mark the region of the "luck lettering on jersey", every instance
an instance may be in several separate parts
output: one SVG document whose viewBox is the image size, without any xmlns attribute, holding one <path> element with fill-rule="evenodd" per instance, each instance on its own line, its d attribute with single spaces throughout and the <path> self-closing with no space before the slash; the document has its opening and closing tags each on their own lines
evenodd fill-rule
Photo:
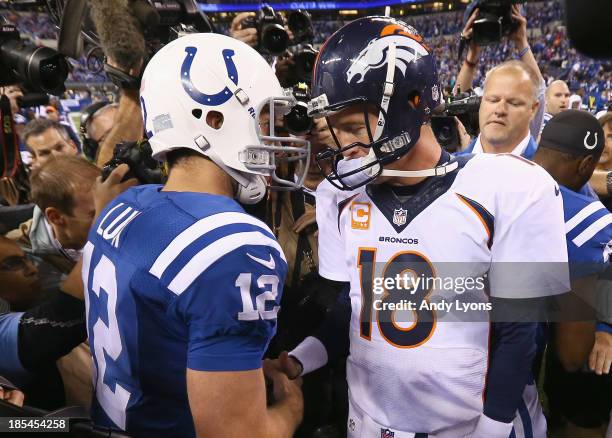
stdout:
<svg viewBox="0 0 612 438">
<path fill-rule="evenodd" d="M 121 234 L 125 227 L 137 217 L 141 212 L 136 210 L 129 206 L 127 206 L 123 203 L 119 203 L 106 213 L 106 214 L 100 222 L 96 232 L 104 239 L 111 242 L 114 247 L 118 247 Z M 114 216 L 114 220 L 110 219 Z"/>
</svg>

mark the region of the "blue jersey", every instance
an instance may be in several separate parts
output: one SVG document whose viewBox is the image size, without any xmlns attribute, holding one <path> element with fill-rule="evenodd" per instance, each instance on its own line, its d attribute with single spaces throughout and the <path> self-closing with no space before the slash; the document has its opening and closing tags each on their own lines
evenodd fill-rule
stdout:
<svg viewBox="0 0 612 438">
<path fill-rule="evenodd" d="M 92 418 L 97 425 L 125 430 L 137 436 L 195 436 L 187 395 L 186 368 L 201 371 L 242 371 L 260 368 L 263 355 L 276 328 L 276 321 L 287 265 L 284 255 L 273 234 L 264 223 L 249 215 L 234 201 L 226 197 L 199 193 L 161 191 L 161 186 L 146 185 L 129 189 L 108 205 L 90 231 L 89 240 L 84 249 L 83 278 L 86 289 L 87 327 L 94 364 L 95 397 L 92 406 Z"/>
<path fill-rule="evenodd" d="M 612 215 L 598 199 L 591 196 L 583 190 L 579 193 L 560 185 L 564 207 L 564 217 L 566 225 L 566 238 L 570 268 L 570 278 L 575 279 L 599 273 L 605 269 L 609 263 L 612 250 Z"/>
</svg>

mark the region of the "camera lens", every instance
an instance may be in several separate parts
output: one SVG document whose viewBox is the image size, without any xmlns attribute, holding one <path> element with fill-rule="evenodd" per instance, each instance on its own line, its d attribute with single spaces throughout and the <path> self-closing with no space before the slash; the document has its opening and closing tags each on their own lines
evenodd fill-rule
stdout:
<svg viewBox="0 0 612 438">
<path fill-rule="evenodd" d="M 261 34 L 261 39 L 262 45 L 271 55 L 279 55 L 285 52 L 288 46 L 288 35 L 283 26 L 276 24 L 267 24 L 262 27 Z"/>
<path fill-rule="evenodd" d="M 313 126 L 313 122 L 312 118 L 308 116 L 307 109 L 307 105 L 303 102 L 297 102 L 290 112 L 284 116 L 284 120 L 285 126 L 290 133 L 294 135 L 303 135 L 309 132 Z"/>
<path fill-rule="evenodd" d="M 307 12 L 303 11 L 295 11 L 290 14 L 288 18 L 288 25 L 293 34 L 296 41 L 301 42 L 312 40 L 314 36 L 313 26 L 311 21 L 310 16 Z"/>
<path fill-rule="evenodd" d="M 5 66 L 14 73 L 18 82 L 26 82 L 29 88 L 54 94 L 59 94 L 65 90 L 64 83 L 68 75 L 68 66 L 64 57 L 57 52 L 47 47 L 35 47 L 21 40 L 14 40 L 12 39 L 4 42 L 0 46 L 0 59 L 2 59 Z"/>
<path fill-rule="evenodd" d="M 443 126 L 438 135 L 439 135 L 439 139 L 445 142 L 450 141 L 451 137 L 451 131 L 450 127 L 446 126 Z"/>
<path fill-rule="evenodd" d="M 307 48 L 296 53 L 294 57 L 295 65 L 297 76 L 299 81 L 310 83 L 312 78 L 312 74 L 315 62 L 316 62 L 317 52 L 308 46 Z"/>
</svg>

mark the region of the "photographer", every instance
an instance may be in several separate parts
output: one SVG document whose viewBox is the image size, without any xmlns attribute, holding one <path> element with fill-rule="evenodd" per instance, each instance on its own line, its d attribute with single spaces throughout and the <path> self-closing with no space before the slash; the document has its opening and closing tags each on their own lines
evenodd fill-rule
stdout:
<svg viewBox="0 0 612 438">
<path fill-rule="evenodd" d="M 102 49 L 106 57 L 105 70 L 111 81 L 122 90 L 114 120 L 113 127 L 99 146 L 95 163 L 101 168 L 112 158 L 115 145 L 123 141 L 137 141 L 143 137 L 143 122 L 141 113 L 139 92 L 141 75 L 147 56 L 146 42 L 137 19 L 133 15 L 126 3 L 119 1 L 99 0 L 90 2 L 92 20 L 98 33 Z"/>
<path fill-rule="evenodd" d="M 115 145 L 123 141 L 136 141 L 142 139 L 144 126 L 141 113 L 138 89 L 128 88 L 123 88 L 115 114 L 113 126 L 99 146 L 97 153 L 96 163 L 100 168 L 112 158 Z M 139 76 L 143 64 L 138 65 L 127 70 L 131 76 Z M 108 64 L 115 64 L 109 59 Z"/>
<path fill-rule="evenodd" d="M 75 143 L 70 137 L 64 126 L 53 120 L 41 118 L 32 120 L 25 125 L 21 137 L 28 151 L 31 155 L 31 160 L 30 165 L 31 169 L 35 169 L 41 166 L 51 158 L 59 155 L 74 156 L 80 154 Z"/>
<path fill-rule="evenodd" d="M 511 5 L 511 15 L 516 28 L 507 36 L 513 43 L 517 52 L 516 58 L 524 63 L 524 69 L 532 78 L 535 89 L 534 93 L 537 106 L 530 117 L 528 126 L 532 137 L 520 148 L 527 158 L 532 157 L 537 147 L 534 139 L 539 135 L 544 111 L 544 99 L 545 83 L 535 58 L 528 43 L 527 34 L 527 20 L 520 12 L 518 5 Z M 456 91 L 471 91 L 478 66 L 478 62 L 481 50 L 474 36 L 474 23 L 479 16 L 480 9 L 476 8 L 471 14 L 461 34 L 462 40 L 469 41 L 467 54 L 457 78 Z M 506 142 L 494 145 L 485 139 L 484 151 L 491 153 L 514 152 L 520 143 Z M 472 152 L 475 144 L 471 144 L 465 152 Z M 489 75 L 494 69 L 487 74 L 485 84 L 489 81 Z M 484 126 L 481 119 L 481 131 Z M 479 149 L 476 144 L 476 151 Z"/>
<path fill-rule="evenodd" d="M 4 299 L 10 302 L 14 313 L 0 314 L 0 375 L 9 378 L 25 392 L 29 405 L 47 409 L 56 409 L 64 404 L 64 393 L 67 403 L 88 406 L 91 399 L 91 357 L 85 344 L 86 332 L 81 274 L 82 262 L 78 262 L 48 300 L 37 305 L 40 300 L 38 272 L 35 266 L 29 262 L 22 250 L 7 238 L 0 236 L 0 282 Z M 95 198 L 96 214 L 100 213 L 106 204 L 117 195 L 136 183 L 133 178 L 121 183 L 128 170 L 127 165 L 122 165 L 113 171 L 104 183 L 97 183 L 95 187 Z M 89 364 L 84 367 L 80 359 L 86 359 Z M 58 368 L 61 374 L 64 389 L 59 379 Z"/>
<path fill-rule="evenodd" d="M 64 391 L 55 361 L 67 354 L 86 338 L 83 314 L 84 306 L 82 302 L 66 296 L 57 289 L 43 301 L 44 297 L 40 288 L 38 271 L 18 246 L 7 238 L 0 236 L 0 281 L 3 289 L 0 297 L 9 303 L 14 313 L 0 314 L 0 373 L 20 386 L 28 396 L 30 404 L 40 408 L 55 409 L 64 404 Z"/>
<path fill-rule="evenodd" d="M 483 95 L 479 110 L 480 135 L 460 154 L 477 153 L 510 153 L 522 156 L 531 159 L 537 149 L 537 145 L 530 131 L 530 124 L 539 110 L 537 79 L 532 70 L 524 63 L 520 61 L 507 61 L 488 72 L 485 82 Z"/>
<path fill-rule="evenodd" d="M 256 47 L 258 43 L 258 33 L 256 28 L 251 27 L 247 27 L 243 28 L 243 23 L 247 18 L 251 17 L 255 17 L 255 14 L 251 12 L 244 12 L 236 15 L 231 23 L 230 30 L 230 36 L 251 46 L 252 47 Z"/>
<path fill-rule="evenodd" d="M 272 66 L 280 82 L 283 87 L 290 87 L 300 82 L 309 83 L 313 64 L 317 53 L 312 46 L 314 39 L 314 30 L 310 16 L 306 11 L 298 10 L 290 13 L 286 19 L 269 7 L 265 6 L 256 13 L 239 13 L 232 21 L 230 28 L 230 36 L 239 40 L 253 47 L 263 55 Z"/>
<path fill-rule="evenodd" d="M 99 146 L 107 137 L 113 128 L 115 120 L 117 116 L 118 104 L 101 101 L 91 105 L 84 110 L 81 116 L 80 130 L 83 142 L 83 152 L 90 161 L 95 161 L 98 152 Z"/>
</svg>

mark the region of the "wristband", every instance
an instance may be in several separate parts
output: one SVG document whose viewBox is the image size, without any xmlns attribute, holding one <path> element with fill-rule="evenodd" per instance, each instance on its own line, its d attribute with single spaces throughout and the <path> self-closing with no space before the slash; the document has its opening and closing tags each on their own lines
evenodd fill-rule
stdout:
<svg viewBox="0 0 612 438">
<path fill-rule="evenodd" d="M 328 356 L 325 347 L 320 340 L 312 336 L 309 336 L 305 339 L 299 345 L 288 354 L 291 356 L 300 362 L 302 366 L 302 371 L 301 375 L 304 375 L 316 370 L 326 365 L 328 360 Z"/>
<path fill-rule="evenodd" d="M 598 322 L 596 325 L 596 331 L 601 332 L 605 332 L 611 334 L 612 334 L 612 324 L 611 324 L 604 322 Z"/>
<path fill-rule="evenodd" d="M 478 65 L 476 64 L 478 63 L 469 61 L 466 59 L 465 58 L 464 63 L 473 68 L 474 68 Z"/>
<path fill-rule="evenodd" d="M 612 171 L 608 171 L 606 175 L 606 186 L 608 195 L 612 195 Z"/>
<path fill-rule="evenodd" d="M 521 59 L 530 49 L 530 47 L 528 46 L 524 48 L 524 49 L 519 52 L 517 59 Z"/>
</svg>

